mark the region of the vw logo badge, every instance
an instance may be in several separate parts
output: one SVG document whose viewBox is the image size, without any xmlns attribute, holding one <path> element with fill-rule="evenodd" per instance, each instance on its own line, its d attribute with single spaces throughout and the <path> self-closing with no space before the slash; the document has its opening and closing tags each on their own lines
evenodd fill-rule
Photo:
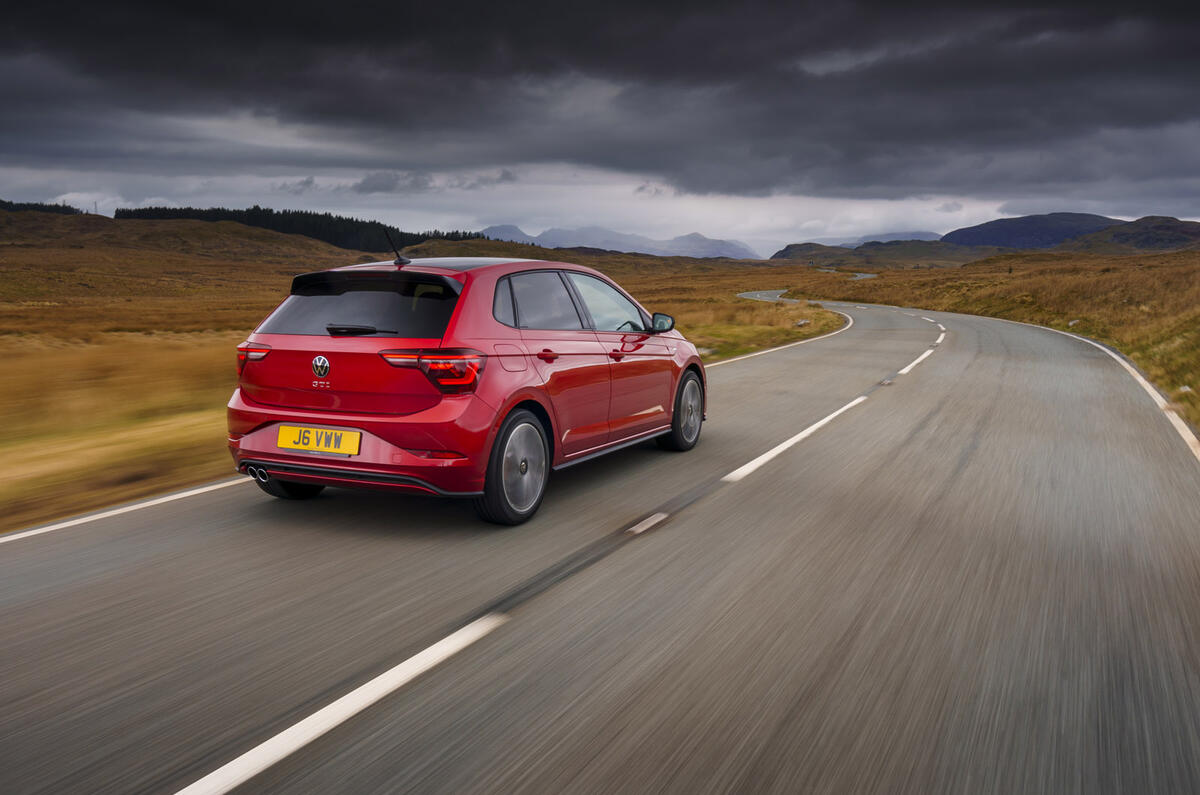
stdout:
<svg viewBox="0 0 1200 795">
<path fill-rule="evenodd" d="M 322 378 L 328 375 L 330 370 L 330 364 L 328 359 L 322 355 L 317 355 L 312 361 L 312 371 L 317 377 Z"/>
</svg>

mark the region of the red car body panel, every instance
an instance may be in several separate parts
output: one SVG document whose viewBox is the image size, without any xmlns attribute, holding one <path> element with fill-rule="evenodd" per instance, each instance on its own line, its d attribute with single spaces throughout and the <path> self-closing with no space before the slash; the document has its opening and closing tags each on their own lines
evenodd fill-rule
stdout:
<svg viewBox="0 0 1200 795">
<path fill-rule="evenodd" d="M 597 277 L 640 306 L 613 282 L 590 268 L 567 263 L 507 260 L 463 267 L 462 260 L 425 259 L 400 266 L 385 262 L 339 269 L 329 273 L 365 271 L 362 276 L 400 272 L 448 278 L 463 286 L 442 338 L 411 338 L 254 333 L 246 341 L 270 349 L 263 359 L 246 361 L 228 408 L 228 444 L 239 472 L 251 464 L 282 480 L 466 496 L 481 494 L 493 441 L 505 417 L 519 405 L 533 409 L 548 425 L 553 467 L 559 468 L 670 429 L 677 387 L 686 368 L 705 374 L 696 349 L 676 330 L 661 333 L 518 329 L 498 321 L 492 313 L 497 282 L 507 275 L 532 270 L 574 271 Z M 419 369 L 391 366 L 379 352 L 400 349 L 467 349 L 487 356 L 473 393 L 443 394 Z M 275 444 L 280 423 L 362 434 L 359 452 L 351 456 L 283 449 Z M 314 376 L 314 356 L 328 358 L 327 376 Z"/>
</svg>

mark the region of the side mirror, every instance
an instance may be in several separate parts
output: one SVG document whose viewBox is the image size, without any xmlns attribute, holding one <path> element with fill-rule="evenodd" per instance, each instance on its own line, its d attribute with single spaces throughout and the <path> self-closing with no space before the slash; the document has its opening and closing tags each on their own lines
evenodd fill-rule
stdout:
<svg viewBox="0 0 1200 795">
<path fill-rule="evenodd" d="M 671 331 L 675 325 L 675 319 L 671 316 L 663 313 L 655 312 L 652 317 L 652 331 L 655 333 L 663 333 Z"/>
</svg>

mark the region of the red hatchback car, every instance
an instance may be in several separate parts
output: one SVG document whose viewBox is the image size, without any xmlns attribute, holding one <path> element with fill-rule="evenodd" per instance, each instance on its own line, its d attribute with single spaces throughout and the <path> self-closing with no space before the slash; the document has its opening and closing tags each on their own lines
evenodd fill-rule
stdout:
<svg viewBox="0 0 1200 795">
<path fill-rule="evenodd" d="M 689 450 L 697 443 L 705 410 L 705 373 L 695 348 L 675 329 L 671 316 L 649 313 L 606 277 L 592 269 L 567 263 L 489 258 L 430 258 L 351 266 L 295 276 L 290 294 L 237 350 L 239 383 L 228 405 L 229 444 L 238 471 L 252 476 L 266 493 L 291 500 L 313 497 L 326 485 L 391 489 L 472 499 L 482 519 L 514 525 L 528 519 L 539 508 L 550 472 L 653 437 L 667 450 Z"/>
</svg>

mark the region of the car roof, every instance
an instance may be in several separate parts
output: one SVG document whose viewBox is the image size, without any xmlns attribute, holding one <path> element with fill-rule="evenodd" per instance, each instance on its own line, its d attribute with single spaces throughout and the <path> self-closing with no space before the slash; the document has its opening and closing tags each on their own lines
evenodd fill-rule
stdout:
<svg viewBox="0 0 1200 795">
<path fill-rule="evenodd" d="M 486 267 L 523 263 L 541 263 L 547 261 L 524 258 L 486 257 L 436 257 L 434 258 L 415 258 L 399 267 L 405 270 L 420 270 L 433 269 L 460 272 Z M 398 266 L 391 260 L 339 267 L 332 270 L 341 271 L 372 270 L 394 270 Z"/>
</svg>

